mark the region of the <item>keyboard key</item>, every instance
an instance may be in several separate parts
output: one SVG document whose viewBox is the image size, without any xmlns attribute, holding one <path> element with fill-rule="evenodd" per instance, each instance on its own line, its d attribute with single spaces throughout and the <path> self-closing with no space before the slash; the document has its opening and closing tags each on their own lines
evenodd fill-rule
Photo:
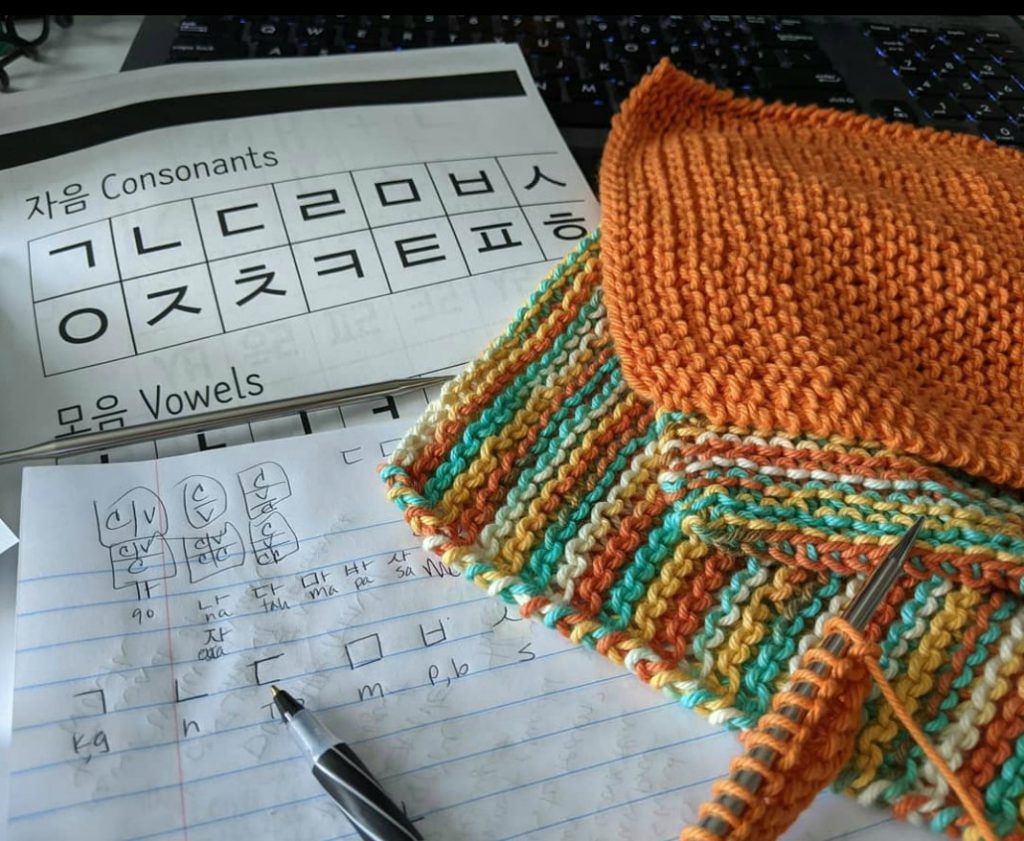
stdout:
<svg viewBox="0 0 1024 841">
<path fill-rule="evenodd" d="M 990 101 L 972 101 L 964 104 L 968 112 L 975 120 L 980 122 L 985 121 L 993 121 L 1004 122 L 1008 120 L 1008 114 L 998 105 Z"/>
<path fill-rule="evenodd" d="M 661 28 L 657 20 L 641 20 L 633 18 L 628 18 L 620 23 L 620 33 L 624 40 L 647 40 L 661 36 Z"/>
<path fill-rule="evenodd" d="M 624 78 L 629 88 L 631 88 L 640 81 L 642 77 L 653 70 L 655 66 L 655 62 L 651 61 L 642 62 L 626 59 L 621 62 L 623 70 Z"/>
<path fill-rule="evenodd" d="M 178 25 L 178 35 L 179 39 L 186 39 L 191 37 L 195 37 L 204 40 L 211 39 L 215 34 L 215 26 L 210 17 L 204 16 L 182 18 Z"/>
<path fill-rule="evenodd" d="M 970 121 L 952 120 L 941 120 L 937 119 L 931 121 L 930 126 L 937 129 L 949 131 L 956 133 L 974 135 L 980 134 L 978 124 Z"/>
<path fill-rule="evenodd" d="M 284 43 L 258 42 L 255 46 L 254 56 L 259 57 L 289 57 L 296 56 L 298 52 L 297 46 L 292 43 Z"/>
<path fill-rule="evenodd" d="M 570 39 L 568 43 L 568 50 L 582 57 L 583 56 L 604 58 L 609 56 L 608 43 L 604 40 L 599 38 L 587 37 L 576 39 Z"/>
<path fill-rule="evenodd" d="M 841 110 L 855 110 L 859 107 L 857 101 L 849 93 L 833 93 L 821 90 L 797 90 L 790 93 L 780 93 L 765 96 L 770 100 L 777 99 L 799 105 L 814 105 Z"/>
<path fill-rule="evenodd" d="M 1007 79 L 1010 75 L 1007 69 L 1002 65 L 994 61 L 974 60 L 968 60 L 966 63 L 972 72 L 974 76 L 983 80 L 1000 79 Z"/>
<path fill-rule="evenodd" d="M 696 63 L 692 55 L 692 51 L 689 45 L 678 43 L 669 44 L 663 43 L 652 45 L 650 52 L 652 59 L 656 61 L 664 57 L 668 57 L 677 68 L 684 68 L 688 66 L 695 66 Z"/>
<path fill-rule="evenodd" d="M 897 60 L 891 62 L 893 68 L 900 76 L 911 74 L 915 75 L 920 74 L 926 74 L 928 70 L 924 63 L 915 55 L 910 55 L 905 57 L 901 57 Z"/>
<path fill-rule="evenodd" d="M 351 27 L 346 25 L 342 31 L 343 40 L 349 52 L 363 52 L 379 50 L 382 48 L 380 31 L 366 26 Z"/>
<path fill-rule="evenodd" d="M 741 59 L 745 59 L 748 65 L 752 67 L 776 67 L 780 64 L 778 56 L 779 51 L 755 47 L 746 47 L 743 52 L 737 54 Z"/>
<path fill-rule="evenodd" d="M 980 33 L 980 39 L 983 43 L 990 44 L 1003 44 L 1008 42 L 1007 36 L 998 31 L 984 31 Z"/>
<path fill-rule="evenodd" d="M 988 99 L 988 91 L 978 82 L 967 79 L 955 79 L 948 82 L 950 91 L 961 100 Z"/>
<path fill-rule="evenodd" d="M 934 63 L 928 62 L 924 66 L 940 78 L 967 78 L 971 75 L 967 66 L 954 57 L 954 58 Z"/>
<path fill-rule="evenodd" d="M 948 95 L 950 91 L 949 83 L 928 74 L 909 74 L 902 78 L 909 92 L 916 97 L 926 96 L 939 97 Z"/>
<path fill-rule="evenodd" d="M 460 33 L 467 34 L 486 35 L 489 40 L 493 32 L 493 23 L 490 16 L 468 15 L 456 15 L 451 17 L 453 17 L 455 26 Z"/>
<path fill-rule="evenodd" d="M 905 122 L 913 124 L 917 124 L 917 119 L 910 109 L 907 103 L 896 100 L 873 100 L 868 111 L 874 116 L 891 121 Z"/>
<path fill-rule="evenodd" d="M 921 47 L 917 48 L 917 52 L 920 57 L 927 62 L 931 63 L 935 63 L 952 60 L 956 61 L 956 54 L 953 48 L 941 41 L 936 41 L 925 47 Z"/>
<path fill-rule="evenodd" d="M 992 56 L 1002 62 L 1020 62 L 1024 61 L 1024 50 L 1016 46 L 995 46 L 990 49 Z"/>
<path fill-rule="evenodd" d="M 248 45 L 238 42 L 199 40 L 193 37 L 184 40 L 180 39 L 172 43 L 169 53 L 170 61 L 175 62 L 202 60 L 216 60 L 242 58 L 247 57 L 249 53 Z"/>
<path fill-rule="evenodd" d="M 276 19 L 270 18 L 259 21 L 253 24 L 250 33 L 250 37 L 254 42 L 261 43 L 283 43 L 288 37 L 289 26 Z"/>
<path fill-rule="evenodd" d="M 767 68 L 759 71 L 764 85 L 786 89 L 816 88 L 833 92 L 841 91 L 845 92 L 846 86 L 841 76 L 833 72 L 818 72 L 813 70 L 799 69 Z"/>
<path fill-rule="evenodd" d="M 1002 104 L 1013 101 L 1020 101 L 1024 100 L 1024 90 L 1016 81 L 1007 79 L 1008 80 L 995 80 L 986 82 L 985 85 L 992 97 Z"/>
<path fill-rule="evenodd" d="M 607 89 L 604 82 L 593 80 L 582 80 L 576 79 L 566 83 L 565 87 L 568 98 L 571 102 L 589 104 L 606 104 L 609 99 Z"/>
<path fill-rule="evenodd" d="M 715 71 L 715 80 L 721 86 L 739 93 L 749 93 L 760 89 L 760 83 L 753 69 L 748 67 L 717 67 Z"/>
<path fill-rule="evenodd" d="M 816 48 L 816 40 L 812 34 L 805 32 L 783 31 L 770 32 L 756 36 L 757 43 L 763 46 L 771 46 L 783 48 L 799 47 L 804 48 Z"/>
<path fill-rule="evenodd" d="M 535 85 L 542 98 L 549 103 L 554 103 L 561 102 L 563 97 L 561 81 L 554 78 L 547 78 L 543 79 L 535 79 Z"/>
<path fill-rule="evenodd" d="M 296 39 L 307 47 L 307 49 L 331 44 L 334 40 L 335 32 L 332 26 L 323 21 L 313 21 L 296 26 Z"/>
<path fill-rule="evenodd" d="M 940 30 L 940 33 L 945 40 L 950 43 L 959 43 L 972 42 L 976 40 L 976 35 L 968 30 L 960 28 L 948 28 Z"/>
<path fill-rule="evenodd" d="M 961 104 L 952 99 L 935 97 L 923 97 L 918 100 L 918 104 L 928 117 L 935 120 L 963 120 L 966 116 L 966 111 Z"/>
<path fill-rule="evenodd" d="M 607 128 L 611 119 L 612 111 L 611 106 L 606 103 L 599 105 L 591 105 L 575 103 L 553 103 L 548 106 L 553 117 L 560 126 L 599 127 Z"/>
<path fill-rule="evenodd" d="M 886 24 L 870 23 L 865 26 L 865 34 L 876 40 L 894 39 L 898 39 L 898 32 L 896 27 Z"/>
<path fill-rule="evenodd" d="M 974 43 L 967 43 L 955 46 L 955 51 L 960 58 L 965 61 L 974 60 L 986 61 L 991 59 L 991 53 L 987 47 Z"/>
<path fill-rule="evenodd" d="M 524 35 L 519 40 L 520 45 L 526 53 L 559 56 L 563 55 L 563 43 L 561 38 L 553 38 L 548 36 Z"/>
<path fill-rule="evenodd" d="M 612 77 L 616 71 L 616 62 L 609 58 L 600 59 L 592 58 L 584 58 L 579 61 L 582 77 L 589 80 L 601 80 Z"/>
<path fill-rule="evenodd" d="M 388 39 L 391 47 L 395 49 L 414 49 L 423 48 L 429 46 L 428 31 L 421 29 L 417 30 L 401 29 L 390 29 L 388 35 Z"/>
<path fill-rule="evenodd" d="M 535 76 L 542 77 L 555 76 L 560 77 L 579 76 L 579 66 L 575 59 L 551 55 L 534 55 L 530 57 L 531 68 Z M 608 72 L 611 73 L 611 62 L 608 62 Z"/>
<path fill-rule="evenodd" d="M 896 60 L 916 55 L 916 50 L 911 46 L 899 38 L 881 40 L 876 42 L 876 50 L 891 60 Z"/>
<path fill-rule="evenodd" d="M 981 121 L 979 125 L 983 136 L 998 143 L 1007 145 L 1018 146 L 1024 144 L 1024 133 L 1018 128 L 1008 123 L 995 121 Z"/>
<path fill-rule="evenodd" d="M 831 61 L 825 53 L 817 50 L 806 50 L 792 49 L 790 50 L 775 50 L 775 55 L 781 65 L 799 68 L 808 68 L 817 70 L 832 71 Z"/>
<path fill-rule="evenodd" d="M 900 28 L 900 33 L 903 39 L 913 44 L 924 46 L 931 44 L 936 38 L 936 33 L 932 30 L 925 27 L 909 26 Z"/>
<path fill-rule="evenodd" d="M 776 25 L 779 31 L 792 32 L 808 32 L 807 27 L 802 19 L 793 17 L 781 17 L 776 20 Z"/>
<path fill-rule="evenodd" d="M 177 40 L 171 44 L 169 53 L 170 61 L 175 62 L 202 60 L 213 60 L 219 58 L 216 54 L 213 43 L 209 41 L 198 41 L 191 37 L 184 40 Z"/>
</svg>

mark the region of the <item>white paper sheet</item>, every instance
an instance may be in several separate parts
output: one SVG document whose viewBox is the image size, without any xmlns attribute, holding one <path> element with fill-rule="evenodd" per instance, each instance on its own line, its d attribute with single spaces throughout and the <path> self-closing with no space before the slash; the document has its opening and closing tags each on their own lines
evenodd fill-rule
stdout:
<svg viewBox="0 0 1024 841">
<path fill-rule="evenodd" d="M 492 45 L 299 61 L 260 60 L 155 68 L 22 95 L 5 104 L 0 134 L 0 312 L 0 390 L 17 398 L 0 402 L 0 450 L 60 436 L 449 368 L 473 358 L 498 333 L 546 272 L 598 219 L 598 206 L 534 87 L 518 48 Z M 281 111 L 227 119 L 223 115 L 262 109 Z M 94 143 L 128 126 L 138 133 Z M 52 142 L 60 153 L 32 162 Z M 244 427 L 226 436 L 259 437 Z M 49 127 L 29 143 L 24 132 Z M 193 435 L 186 448 L 202 448 Z"/>
<path fill-rule="evenodd" d="M 302 838 L 314 841 L 354 837 L 351 828 L 321 792 L 270 706 L 269 682 L 278 682 L 324 715 L 416 819 L 427 839 L 671 839 L 690 818 L 738 747 L 733 736 L 680 709 L 594 652 L 569 645 L 558 633 L 518 618 L 515 612 L 427 558 L 384 496 L 375 469 L 405 426 L 390 423 L 134 464 L 32 468 L 25 473 L 18 607 L 17 663 L 9 836 L 13 840 L 72 838 L 120 841 Z M 915 832 L 834 795 L 823 795 L 788 837 L 802 840 L 912 838 Z"/>
</svg>

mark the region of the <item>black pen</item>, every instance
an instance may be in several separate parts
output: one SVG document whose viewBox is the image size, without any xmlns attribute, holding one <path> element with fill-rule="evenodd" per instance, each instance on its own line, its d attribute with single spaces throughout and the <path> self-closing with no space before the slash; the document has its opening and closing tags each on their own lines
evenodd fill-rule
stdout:
<svg viewBox="0 0 1024 841">
<path fill-rule="evenodd" d="M 401 808 L 394 803 L 362 762 L 349 747 L 338 739 L 308 710 L 287 692 L 272 685 L 273 700 L 297 742 L 311 759 L 313 775 L 339 806 L 364 841 L 423 841 L 422 837 Z"/>
</svg>

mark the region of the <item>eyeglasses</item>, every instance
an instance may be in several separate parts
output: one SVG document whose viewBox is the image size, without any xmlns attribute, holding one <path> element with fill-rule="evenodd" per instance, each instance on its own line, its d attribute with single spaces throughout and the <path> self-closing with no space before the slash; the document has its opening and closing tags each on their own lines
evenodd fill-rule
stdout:
<svg viewBox="0 0 1024 841">
<path fill-rule="evenodd" d="M 73 22 L 73 16 L 68 15 L 20 16 L 3 14 L 0 18 L 0 92 L 9 91 L 10 80 L 6 67 L 21 56 L 35 60 L 37 48 L 49 38 L 51 21 L 62 28 L 68 28 Z"/>
</svg>

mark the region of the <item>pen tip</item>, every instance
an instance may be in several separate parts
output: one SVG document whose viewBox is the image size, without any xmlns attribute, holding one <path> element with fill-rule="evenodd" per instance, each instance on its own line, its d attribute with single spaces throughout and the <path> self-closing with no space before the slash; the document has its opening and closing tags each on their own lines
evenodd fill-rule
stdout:
<svg viewBox="0 0 1024 841">
<path fill-rule="evenodd" d="M 281 690 L 275 685 L 271 685 L 271 688 L 272 696 L 275 697 L 278 695 Z"/>
</svg>

